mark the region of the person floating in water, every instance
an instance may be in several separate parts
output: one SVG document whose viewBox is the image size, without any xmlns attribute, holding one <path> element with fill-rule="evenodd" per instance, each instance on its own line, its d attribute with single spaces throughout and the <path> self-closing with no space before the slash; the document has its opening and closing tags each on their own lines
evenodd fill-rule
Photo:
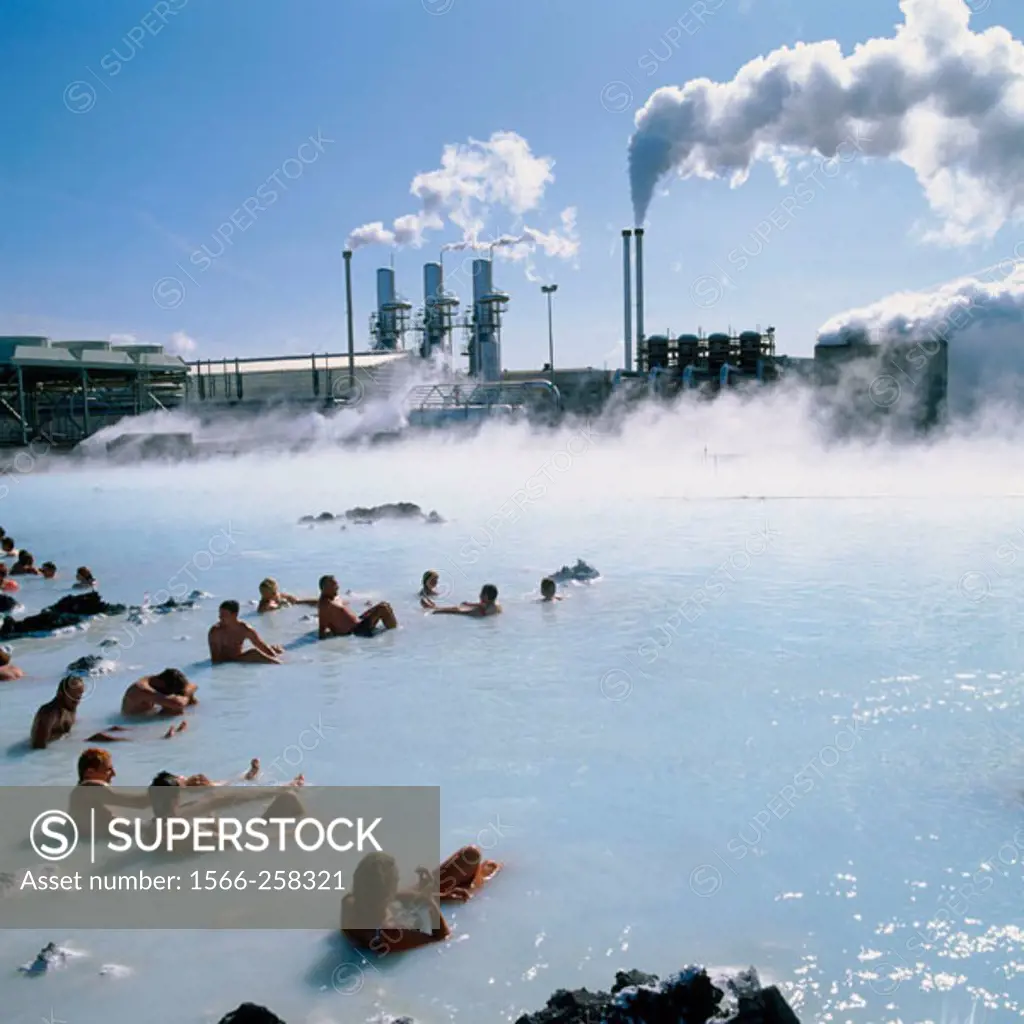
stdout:
<svg viewBox="0 0 1024 1024">
<path fill-rule="evenodd" d="M 94 588 L 98 582 L 89 568 L 85 566 L 80 566 L 76 572 L 76 579 L 73 585 L 74 589 L 87 589 Z"/>
<path fill-rule="evenodd" d="M 57 575 L 57 567 L 51 560 L 43 563 L 40 569 L 40 575 L 46 579 L 54 579 Z"/>
<path fill-rule="evenodd" d="M 30 742 L 32 749 L 45 749 L 47 745 L 68 734 L 74 726 L 78 707 L 86 692 L 86 684 L 81 677 L 70 675 L 61 680 L 54 698 L 37 709 L 30 731 Z"/>
<path fill-rule="evenodd" d="M 439 584 L 439 574 L 433 570 L 429 570 L 423 574 L 421 588 L 419 595 L 420 603 L 423 608 L 432 609 L 436 607 L 435 599 L 439 596 L 437 588 Z"/>
<path fill-rule="evenodd" d="M 335 577 L 331 575 L 325 575 L 319 579 L 320 596 L 318 604 L 319 635 L 321 640 L 330 636 L 342 636 L 353 635 L 365 637 L 372 636 L 378 631 L 377 627 L 382 626 L 384 630 L 397 629 L 397 620 L 389 603 L 381 602 L 367 609 L 361 616 L 357 617 L 339 596 L 339 586 Z"/>
<path fill-rule="evenodd" d="M 11 663 L 11 653 L 6 649 L 0 647 L 0 682 L 17 680 L 23 678 L 24 674 L 23 669 Z"/>
<path fill-rule="evenodd" d="M 2 550 L 0 557 L 7 558 L 16 558 L 19 553 L 15 545 L 14 539 L 9 536 L 4 536 L 0 544 L 0 550 Z"/>
<path fill-rule="evenodd" d="M 557 595 L 557 586 L 554 580 L 550 577 L 546 577 L 541 581 L 540 588 L 542 602 L 547 603 L 563 600 L 561 596 Z"/>
<path fill-rule="evenodd" d="M 130 716 L 150 715 L 156 712 L 162 715 L 182 715 L 187 707 L 199 703 L 195 695 L 197 687 L 178 669 L 168 668 L 157 674 L 141 678 L 130 685 L 123 697 L 121 711 L 123 715 Z"/>
<path fill-rule="evenodd" d="M 23 550 L 18 553 L 15 563 L 10 570 L 10 575 L 40 575 L 40 570 L 35 566 L 33 555 L 26 550 Z"/>
<path fill-rule="evenodd" d="M 475 603 L 464 602 L 458 606 L 443 607 L 433 609 L 433 614 L 450 614 L 474 617 L 483 617 L 497 614 L 502 611 L 501 607 L 497 602 L 498 592 L 497 587 L 492 584 L 486 584 L 481 589 L 479 601 Z"/>
<path fill-rule="evenodd" d="M 265 578 L 259 585 L 260 599 L 257 611 L 261 613 L 277 610 L 284 607 L 296 605 L 316 606 L 319 600 L 315 598 L 307 599 L 298 597 L 280 591 L 276 580 L 272 578 Z"/>
<path fill-rule="evenodd" d="M 208 638 L 211 660 L 215 665 L 229 662 L 281 664 L 279 655 L 284 651 L 282 647 L 265 643 L 253 628 L 239 619 L 240 605 L 236 600 L 226 600 L 219 606 L 219 622 L 209 630 Z M 252 647 L 243 651 L 243 647 L 247 640 Z"/>
<path fill-rule="evenodd" d="M 423 868 L 418 869 L 419 882 L 415 890 L 400 891 L 398 869 L 394 857 L 382 852 L 369 854 L 360 861 L 354 872 L 351 891 L 342 899 L 341 930 L 354 945 L 382 954 L 403 951 L 447 939 L 452 932 L 440 911 L 436 896 L 439 892 L 441 901 L 465 902 L 486 882 L 500 872 L 501 864 L 484 859 L 479 848 L 467 846 L 449 858 L 432 874 Z M 439 923 L 438 927 L 430 931 L 423 931 L 423 918 L 432 911 Z M 366 928 L 367 923 L 380 922 L 377 927 Z"/>
<path fill-rule="evenodd" d="M 19 590 L 20 586 L 18 582 L 8 577 L 8 568 L 5 563 L 0 562 L 0 591 L 7 592 L 14 592 Z"/>
</svg>

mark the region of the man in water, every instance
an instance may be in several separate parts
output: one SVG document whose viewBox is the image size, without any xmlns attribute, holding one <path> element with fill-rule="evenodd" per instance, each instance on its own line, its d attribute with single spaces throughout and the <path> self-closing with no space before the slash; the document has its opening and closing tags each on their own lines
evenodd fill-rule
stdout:
<svg viewBox="0 0 1024 1024">
<path fill-rule="evenodd" d="M 116 774 L 110 753 L 102 748 L 89 748 L 83 752 L 78 761 L 78 783 L 71 793 L 69 801 L 69 812 L 84 836 L 90 834 L 91 828 L 90 812 L 95 810 L 98 837 L 106 836 L 109 825 L 114 816 L 111 807 L 147 809 L 151 806 L 148 793 L 135 794 L 119 793 L 112 788 L 111 784 Z"/>
<path fill-rule="evenodd" d="M 20 679 L 24 676 L 23 670 L 17 666 L 11 663 L 11 655 L 6 649 L 0 648 L 0 682 L 5 681 L 12 681 Z"/>
<path fill-rule="evenodd" d="M 353 635 L 366 637 L 376 634 L 378 625 L 382 625 L 385 630 L 397 628 L 397 621 L 389 603 L 381 602 L 366 610 L 361 616 L 357 617 L 339 596 L 339 586 L 335 577 L 331 575 L 325 575 L 319 579 L 320 596 L 318 604 L 319 635 L 321 639 L 331 636 L 342 636 Z"/>
<path fill-rule="evenodd" d="M 51 560 L 43 563 L 40 569 L 41 576 L 45 579 L 54 579 L 57 575 L 57 567 Z"/>
<path fill-rule="evenodd" d="M 253 628 L 239 619 L 240 605 L 236 600 L 226 600 L 219 606 L 219 622 L 209 630 L 208 638 L 212 664 L 220 664 L 229 662 L 281 664 L 279 656 L 284 649 L 279 646 L 266 644 Z M 243 646 L 248 640 L 253 646 L 243 652 Z"/>
<path fill-rule="evenodd" d="M 451 614 L 475 617 L 484 617 L 500 613 L 502 611 L 501 606 L 497 604 L 498 590 L 493 584 L 486 584 L 481 589 L 479 601 L 475 603 L 464 602 L 458 606 L 453 606 L 433 609 L 433 614 Z"/>
<path fill-rule="evenodd" d="M 163 715 L 181 715 L 187 707 L 198 703 L 195 693 L 197 688 L 195 684 L 190 682 L 179 669 L 167 668 L 158 674 L 140 679 L 130 685 L 123 697 L 121 712 L 127 716 L 147 715 L 157 712 Z"/>
<path fill-rule="evenodd" d="M 550 577 L 546 577 L 541 581 L 540 588 L 542 602 L 547 603 L 558 601 L 562 599 L 557 593 L 557 586 L 554 580 Z"/>
<path fill-rule="evenodd" d="M 78 706 L 86 691 L 85 683 L 81 677 L 71 675 L 64 678 L 59 685 L 55 697 L 37 710 L 30 732 L 30 742 L 32 749 L 45 749 L 47 745 L 69 733 L 75 723 Z"/>
</svg>

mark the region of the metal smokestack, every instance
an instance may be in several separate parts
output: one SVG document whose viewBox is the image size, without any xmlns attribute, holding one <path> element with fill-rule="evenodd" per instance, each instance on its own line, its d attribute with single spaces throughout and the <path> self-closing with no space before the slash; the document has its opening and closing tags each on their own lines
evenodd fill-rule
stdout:
<svg viewBox="0 0 1024 1024">
<path fill-rule="evenodd" d="M 355 387 L 354 333 L 353 322 L 351 268 L 352 251 L 347 249 L 343 252 L 345 271 L 345 279 L 347 314 L 347 330 L 349 377 L 349 393 L 353 394 Z"/>
<path fill-rule="evenodd" d="M 625 228 L 622 232 L 623 242 L 624 312 L 624 369 L 628 371 L 632 370 L 632 295 L 631 272 L 631 241 L 632 231 Z"/>
<path fill-rule="evenodd" d="M 636 239 L 636 337 L 638 355 L 645 338 L 644 329 L 644 296 L 643 273 L 643 241 L 644 231 L 643 227 L 637 227 L 634 232 Z"/>
</svg>

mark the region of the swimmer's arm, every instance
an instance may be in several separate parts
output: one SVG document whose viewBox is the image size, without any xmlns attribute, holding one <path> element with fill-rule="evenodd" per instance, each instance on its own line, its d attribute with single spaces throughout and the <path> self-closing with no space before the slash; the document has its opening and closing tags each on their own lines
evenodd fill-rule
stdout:
<svg viewBox="0 0 1024 1024">
<path fill-rule="evenodd" d="M 276 658 L 279 652 L 266 643 L 251 626 L 246 626 L 246 636 L 255 648 L 263 654 L 267 656 Z"/>
<path fill-rule="evenodd" d="M 433 614 L 473 615 L 475 611 L 464 606 L 450 606 L 432 609 Z"/>
</svg>

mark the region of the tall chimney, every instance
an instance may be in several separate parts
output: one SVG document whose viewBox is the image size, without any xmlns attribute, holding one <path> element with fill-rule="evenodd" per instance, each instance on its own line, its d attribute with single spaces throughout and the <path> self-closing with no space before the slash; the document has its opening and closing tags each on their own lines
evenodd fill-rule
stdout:
<svg viewBox="0 0 1024 1024">
<path fill-rule="evenodd" d="M 634 232 L 636 239 L 636 335 L 638 355 L 645 338 L 644 327 L 644 295 L 643 272 L 643 241 L 644 231 L 643 227 L 637 227 Z"/>
<path fill-rule="evenodd" d="M 632 295 L 631 272 L 631 241 L 632 231 L 625 228 L 622 232 L 623 242 L 624 318 L 624 368 L 627 372 L 632 370 Z"/>
<path fill-rule="evenodd" d="M 354 333 L 353 322 L 351 268 L 352 251 L 347 249 L 343 252 L 345 271 L 345 280 L 347 315 L 347 331 L 349 374 L 349 394 L 354 393 L 355 387 Z"/>
</svg>

